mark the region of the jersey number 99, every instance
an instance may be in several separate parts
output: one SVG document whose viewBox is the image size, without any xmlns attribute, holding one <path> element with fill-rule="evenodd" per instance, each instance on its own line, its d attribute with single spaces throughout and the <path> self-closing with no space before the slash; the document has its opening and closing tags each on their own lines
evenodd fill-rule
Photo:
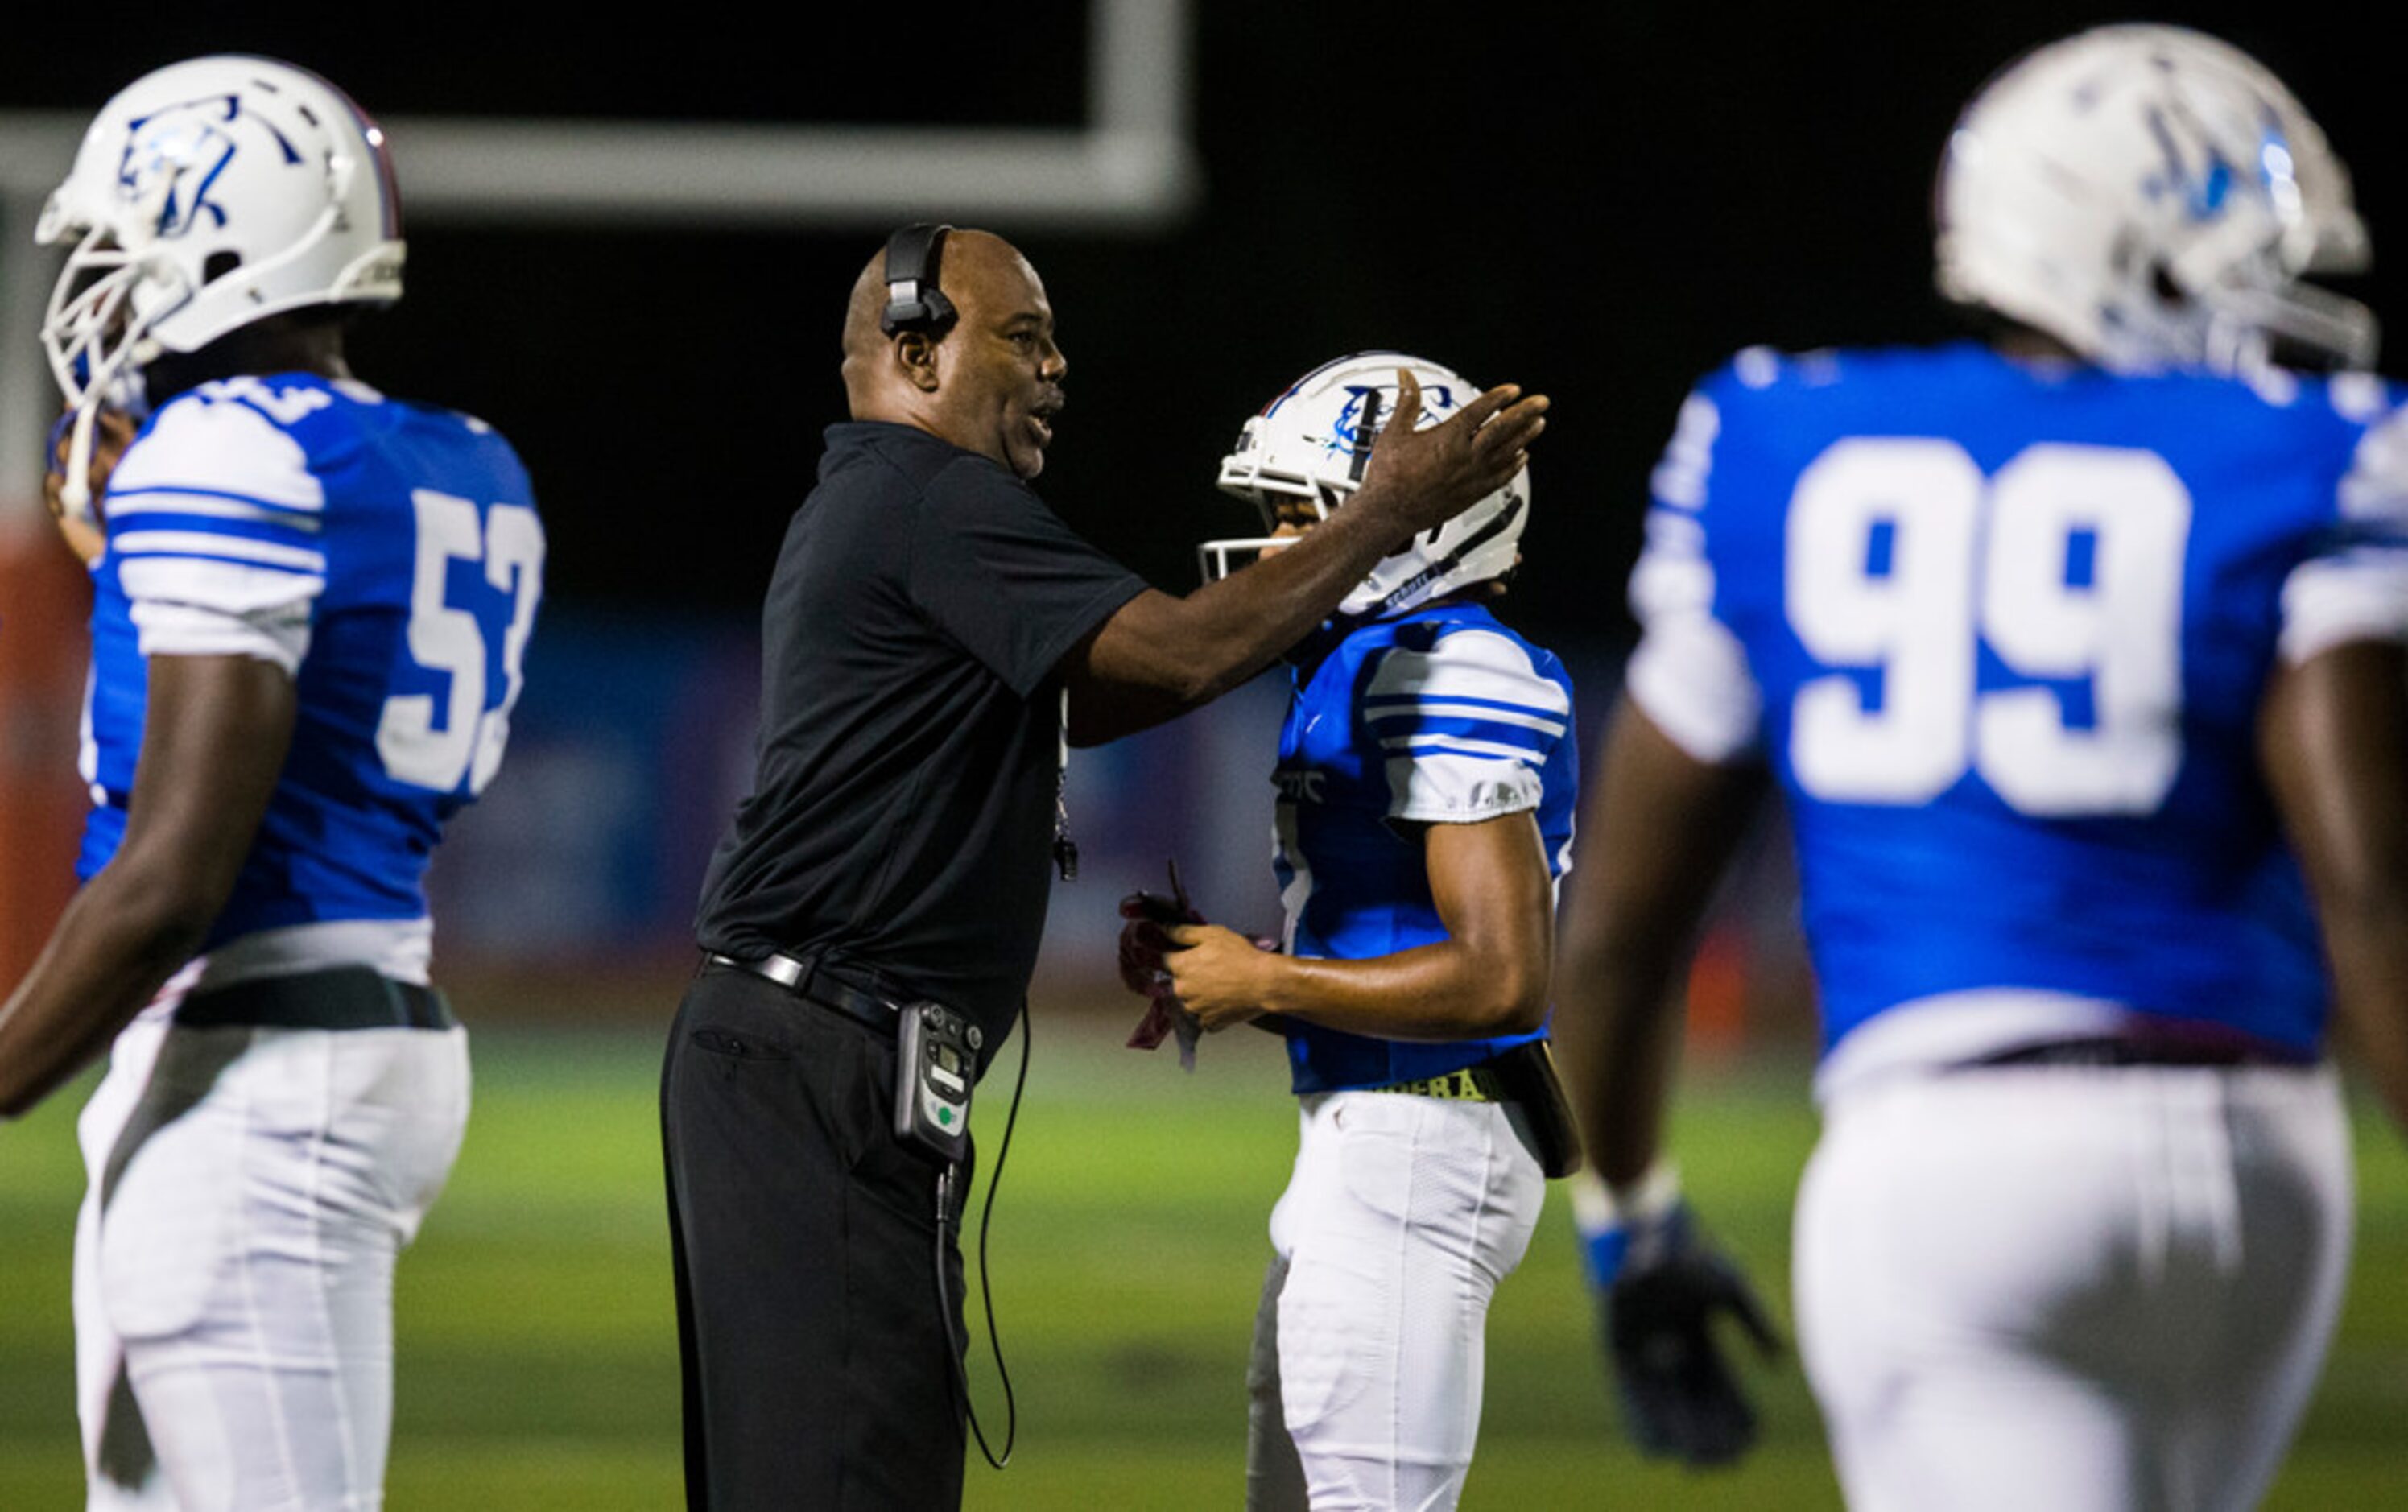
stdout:
<svg viewBox="0 0 2408 1512">
<path fill-rule="evenodd" d="M 1937 798 L 1971 770 L 2013 809 L 2037 816 L 2147 814 L 2161 804 L 2180 767 L 2180 646 L 2183 564 L 2192 509 L 2187 490 L 2164 459 L 2147 451 L 2056 443 L 2029 446 L 1991 477 L 1956 443 L 1942 439 L 1856 438 L 1835 443 L 1801 474 L 1787 514 L 1784 596 L 1789 623 L 1805 652 L 1832 671 L 1803 682 L 1794 700 L 1789 756 L 1799 784 L 1816 798 L 1843 802 L 1913 805 Z M 2070 722 L 2064 694 L 2046 683 L 2087 680 L 2092 717 Z M 1985 647 L 2025 685 L 1979 687 L 1979 652 Z M 1859 672 L 1872 673 L 1878 698 L 1867 699 Z"/>
</svg>

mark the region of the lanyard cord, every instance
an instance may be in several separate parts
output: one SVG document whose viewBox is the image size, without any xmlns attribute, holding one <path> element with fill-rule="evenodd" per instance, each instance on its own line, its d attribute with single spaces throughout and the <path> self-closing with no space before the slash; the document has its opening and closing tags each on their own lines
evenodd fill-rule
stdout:
<svg viewBox="0 0 2408 1512">
<path fill-rule="evenodd" d="M 1031 1019 L 1025 998 L 1019 1018 L 1023 1032 L 1023 1052 L 1004 1131 L 982 1207 L 977 1249 L 981 1288 L 991 1347 L 1006 1399 L 1007 1419 L 1000 1457 L 990 1447 L 968 1392 L 967 1375 L 967 1346 L 956 1331 L 947 1283 L 946 1237 L 952 1220 L 952 1197 L 959 1163 L 949 1163 L 939 1175 L 938 1185 L 938 1219 L 934 1268 L 940 1319 L 947 1334 L 952 1382 L 981 1451 L 992 1467 L 1001 1471 L 1009 1462 L 1016 1437 L 1016 1404 L 1000 1344 L 992 1295 L 987 1252 L 993 1210 L 1008 1155 L 1028 1069 Z"/>
<path fill-rule="evenodd" d="M 1069 750 L 1068 733 L 1069 696 L 1067 684 L 1060 691 L 1060 716 L 1054 832 L 1053 853 L 1059 876 L 1066 882 L 1076 880 L 1079 868 L 1078 847 L 1069 835 L 1067 807 L 1067 771 Z"/>
</svg>

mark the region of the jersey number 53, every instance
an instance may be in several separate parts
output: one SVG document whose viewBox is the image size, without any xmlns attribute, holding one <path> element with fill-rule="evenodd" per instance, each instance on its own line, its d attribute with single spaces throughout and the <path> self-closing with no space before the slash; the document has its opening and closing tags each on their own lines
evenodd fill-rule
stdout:
<svg viewBox="0 0 2408 1512">
<path fill-rule="evenodd" d="M 1960 445 L 1941 438 L 1855 438 L 1836 442 L 1800 474 L 1787 516 L 1784 602 L 1800 646 L 1830 672 L 1802 682 L 1793 700 L 1789 759 L 1806 792 L 1838 802 L 1912 804 L 1934 799 L 1971 770 L 2009 806 L 2035 816 L 2146 814 L 2161 804 L 2180 767 L 2182 571 L 2193 502 L 2165 460 L 2148 451 L 2059 443 L 2033 444 L 1988 477 Z M 1985 647 L 2020 684 L 1981 687 L 1979 653 Z M 2091 716 L 2071 720 L 2062 683 L 2087 683 Z"/>
<path fill-rule="evenodd" d="M 398 781 L 441 792 L 481 792 L 499 767 L 509 733 L 510 713 L 522 690 L 523 656 L 539 596 L 545 537 L 533 509 L 497 503 L 482 513 L 467 500 L 422 487 L 411 494 L 416 519 L 416 546 L 407 641 L 409 655 L 423 666 L 448 674 L 449 688 L 439 727 L 433 694 L 397 695 L 385 699 L 377 732 L 377 747 L 388 773 Z M 453 560 L 481 562 L 486 582 L 510 598 L 507 622 L 494 624 L 448 601 L 446 584 Z M 489 635 L 499 632 L 504 687 L 494 699 L 488 687 Z"/>
</svg>

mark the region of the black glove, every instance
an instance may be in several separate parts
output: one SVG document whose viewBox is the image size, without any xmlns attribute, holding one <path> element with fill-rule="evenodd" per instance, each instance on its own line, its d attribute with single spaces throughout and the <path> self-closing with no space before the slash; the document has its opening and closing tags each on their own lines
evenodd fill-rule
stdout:
<svg viewBox="0 0 2408 1512">
<path fill-rule="evenodd" d="M 1782 1346 L 1760 1301 L 1738 1267 L 1705 1239 L 1685 1202 L 1674 1196 L 1658 1213 L 1582 1227 L 1584 1262 L 1598 1303 L 1599 1333 L 1612 1374 L 1626 1429 L 1641 1454 L 1698 1466 L 1732 1463 L 1753 1447 L 1757 1435 L 1757 1416 L 1734 1376 L 1712 1329 L 1717 1313 L 1733 1315 L 1768 1361 L 1779 1358 Z"/>
</svg>

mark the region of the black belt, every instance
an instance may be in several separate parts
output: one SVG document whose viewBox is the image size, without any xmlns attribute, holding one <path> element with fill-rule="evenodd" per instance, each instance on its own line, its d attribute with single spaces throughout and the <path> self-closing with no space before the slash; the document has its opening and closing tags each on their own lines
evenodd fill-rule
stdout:
<svg viewBox="0 0 2408 1512">
<path fill-rule="evenodd" d="M 1498 1104 L 1550 1180 L 1569 1175 L 1581 1167 L 1580 1143 L 1570 1109 L 1555 1068 L 1548 1040 L 1526 1041 L 1481 1062 L 1439 1075 L 1365 1087 L 1361 1090 Z"/>
<path fill-rule="evenodd" d="M 896 1033 L 899 1006 L 892 1001 L 844 983 L 805 960 L 783 955 L 773 955 L 758 959 L 743 959 L 714 952 L 704 953 L 704 967 L 740 971 L 766 979 L 797 998 L 843 1015 L 887 1035 Z"/>
<path fill-rule="evenodd" d="M 2077 1067 L 2165 1067 L 2185 1068 L 2305 1067 L 2314 1061 L 2263 1047 L 2221 1041 L 2197 1041 L 2162 1037 L 2096 1036 L 2047 1042 L 2014 1048 L 1967 1062 L 1971 1069 L 2033 1066 Z"/>
<path fill-rule="evenodd" d="M 442 1030 L 457 1024 L 443 993 L 431 987 L 393 980 L 365 966 L 349 966 L 243 981 L 187 996 L 173 1012 L 176 1025 L 190 1028 L 254 1027 L 344 1030 L 386 1028 Z"/>
<path fill-rule="evenodd" d="M 1448 1100 L 1502 1102 L 1512 1100 L 1496 1072 L 1484 1062 L 1435 1076 L 1368 1087 L 1360 1089 L 1370 1092 L 1409 1094 Z"/>
</svg>

